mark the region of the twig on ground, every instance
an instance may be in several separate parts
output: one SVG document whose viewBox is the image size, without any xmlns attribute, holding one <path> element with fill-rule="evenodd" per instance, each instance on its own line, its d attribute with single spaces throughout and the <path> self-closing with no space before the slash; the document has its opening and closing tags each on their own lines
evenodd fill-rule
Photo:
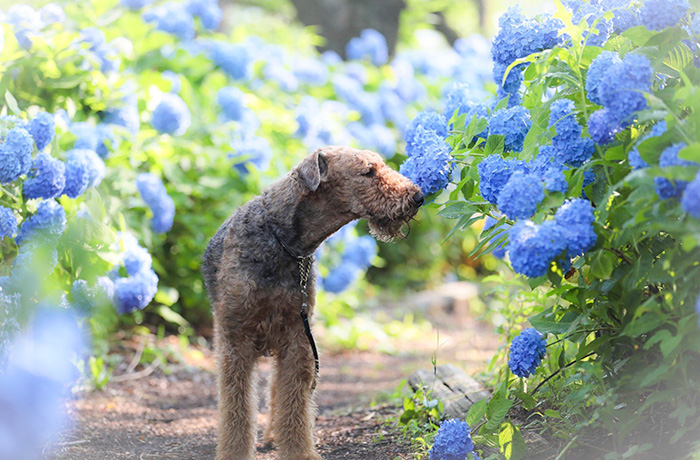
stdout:
<svg viewBox="0 0 700 460">
<path fill-rule="evenodd" d="M 157 358 L 146 368 L 138 372 L 113 376 L 111 380 L 114 382 L 121 382 L 140 379 L 149 375 L 161 364 L 161 359 Z"/>
</svg>

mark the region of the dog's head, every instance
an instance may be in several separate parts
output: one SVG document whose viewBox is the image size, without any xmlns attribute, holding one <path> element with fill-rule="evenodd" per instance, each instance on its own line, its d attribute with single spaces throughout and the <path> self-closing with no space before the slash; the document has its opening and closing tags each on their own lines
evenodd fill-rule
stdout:
<svg viewBox="0 0 700 460">
<path fill-rule="evenodd" d="M 390 241 L 400 234 L 402 226 L 413 218 L 424 201 L 420 188 L 407 178 L 387 166 L 379 154 L 366 150 L 357 150 L 349 147 L 329 146 L 316 151 L 305 159 L 296 169 L 296 174 L 309 191 L 326 199 L 334 206 L 337 212 L 347 214 L 351 219 L 362 218 L 368 220 L 371 234 L 380 241 Z"/>
</svg>

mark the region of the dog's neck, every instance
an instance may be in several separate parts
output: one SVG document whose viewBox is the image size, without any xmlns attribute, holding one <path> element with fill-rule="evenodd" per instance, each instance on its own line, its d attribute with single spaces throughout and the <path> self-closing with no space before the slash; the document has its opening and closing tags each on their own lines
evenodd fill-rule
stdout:
<svg viewBox="0 0 700 460">
<path fill-rule="evenodd" d="M 326 239 L 345 225 L 358 217 L 338 206 L 324 190 L 320 189 L 315 192 L 311 192 L 291 176 L 287 176 L 268 188 L 263 195 L 263 201 L 273 200 L 278 205 L 274 208 L 281 210 L 269 216 L 268 224 L 277 230 L 276 236 L 281 239 L 296 255 L 301 256 L 313 254 Z"/>
</svg>

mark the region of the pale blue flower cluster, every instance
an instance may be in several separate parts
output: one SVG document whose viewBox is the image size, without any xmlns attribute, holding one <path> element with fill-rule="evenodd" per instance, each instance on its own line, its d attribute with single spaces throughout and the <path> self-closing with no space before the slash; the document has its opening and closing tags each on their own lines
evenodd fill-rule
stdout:
<svg viewBox="0 0 700 460">
<path fill-rule="evenodd" d="M 549 127 L 554 129 L 556 133 L 552 140 L 552 153 L 554 158 L 557 162 L 575 167 L 579 167 L 590 159 L 595 149 L 594 142 L 589 138 L 582 138 L 582 128 L 577 121 L 574 115 L 574 102 L 568 99 L 559 99 L 552 103 L 550 115 Z"/>
<path fill-rule="evenodd" d="M 407 144 L 408 159 L 400 166 L 400 173 L 412 180 L 415 184 L 419 186 L 425 195 L 435 193 L 443 189 L 448 185 L 454 159 L 451 155 L 451 149 L 442 137 L 435 131 L 423 125 L 419 125 L 411 131 L 411 141 L 412 148 L 409 153 Z"/>
<path fill-rule="evenodd" d="M 95 151 L 101 158 L 106 158 L 110 152 L 110 148 L 113 149 L 118 146 L 118 141 L 110 125 L 102 123 L 95 125 L 88 122 L 77 122 L 71 124 L 70 129 L 72 133 L 77 137 L 73 147 L 75 149 L 87 149 Z"/>
<path fill-rule="evenodd" d="M 23 221 L 16 238 L 17 245 L 21 245 L 27 242 L 54 242 L 62 234 L 65 229 L 66 223 L 65 209 L 54 200 L 44 200 L 39 205 L 35 213 Z"/>
<path fill-rule="evenodd" d="M 566 242 L 567 255 L 572 258 L 583 254 L 594 246 L 597 240 L 597 236 L 594 230 L 593 225 L 595 219 L 593 208 L 588 200 L 582 199 L 569 199 L 555 212 L 555 221 L 563 230 L 565 236 Z"/>
<path fill-rule="evenodd" d="M 5 237 L 10 237 L 14 236 L 17 232 L 17 220 L 14 213 L 12 209 L 0 206 L 0 241 Z"/>
<path fill-rule="evenodd" d="M 175 36 L 182 40 L 192 40 L 195 36 L 195 24 L 193 16 L 188 10 L 188 4 L 181 2 L 174 2 L 170 1 L 158 6 L 147 11 L 143 14 L 143 19 L 147 22 L 155 23 L 157 29 Z"/>
<path fill-rule="evenodd" d="M 235 80 L 244 80 L 248 78 L 250 71 L 251 58 L 248 50 L 246 46 L 242 44 L 234 44 L 218 41 L 214 41 L 209 44 L 210 55 L 215 64 L 219 66 L 226 74 Z"/>
<path fill-rule="evenodd" d="M 700 172 L 686 187 L 681 200 L 681 204 L 685 212 L 698 219 L 700 219 Z"/>
<path fill-rule="evenodd" d="M 411 121 L 405 132 L 406 150 L 406 154 L 410 157 L 417 153 L 425 152 L 425 149 L 422 145 L 424 138 L 419 134 L 427 132 L 433 132 L 439 138 L 444 139 L 447 137 L 448 131 L 447 121 L 445 117 L 438 112 L 430 111 L 422 111 Z"/>
<path fill-rule="evenodd" d="M 48 145 L 49 145 L 55 134 L 55 121 L 52 115 L 44 111 L 37 114 L 28 124 L 27 129 L 33 138 L 37 149 L 41 151 Z"/>
<path fill-rule="evenodd" d="M 500 211 L 511 219 L 526 219 L 534 215 L 539 204 L 545 197 L 543 184 L 540 178 L 536 175 L 520 171 L 515 171 L 511 176 L 508 181 L 499 193 L 497 204 Z"/>
<path fill-rule="evenodd" d="M 657 195 L 662 199 L 667 199 L 679 197 L 683 194 L 689 181 L 677 180 L 671 180 L 665 177 L 654 177 Z M 659 166 L 663 168 L 669 167 L 680 166 L 688 167 L 689 166 L 697 166 L 697 163 L 679 158 L 679 152 L 686 147 L 686 143 L 677 143 L 668 147 L 663 150 L 659 159 Z"/>
<path fill-rule="evenodd" d="M 152 260 L 147 251 L 139 245 L 135 237 L 125 233 L 120 233 L 118 246 L 122 251 L 122 260 L 127 276 L 121 276 L 117 273 L 113 273 L 114 277 L 114 302 L 118 313 L 123 314 L 129 313 L 135 310 L 145 308 L 152 300 L 158 290 L 158 277 L 151 267 Z"/>
<path fill-rule="evenodd" d="M 332 267 L 327 275 L 321 278 L 321 285 L 326 292 L 338 294 L 348 289 L 371 265 L 377 254 L 377 244 L 375 239 L 368 235 L 356 236 L 353 231 L 356 223 L 352 223 L 345 226 L 324 243 L 317 253 L 317 258 L 328 261 Z"/>
<path fill-rule="evenodd" d="M 46 153 L 43 152 L 38 154 L 34 160 L 28 177 L 24 183 L 23 189 L 23 193 L 26 198 L 31 199 L 43 198 L 46 199 L 57 197 L 63 192 L 66 184 L 66 166 L 61 160 L 57 159 Z"/>
<path fill-rule="evenodd" d="M 186 3 L 186 10 L 194 17 L 198 17 L 205 28 L 211 30 L 217 30 L 222 20 L 223 12 L 219 5 L 217 0 L 188 0 Z"/>
<path fill-rule="evenodd" d="M 261 171 L 265 171 L 269 168 L 273 153 L 269 141 L 264 138 L 256 136 L 248 136 L 232 141 L 231 145 L 234 151 L 228 156 L 236 161 L 235 168 L 242 174 L 247 174 L 251 165 Z"/>
<path fill-rule="evenodd" d="M 189 109 L 187 105 L 178 95 L 171 93 L 163 93 L 161 98 L 152 115 L 152 126 L 161 133 L 169 134 L 177 136 L 184 134 L 191 124 L 191 117 Z"/>
<path fill-rule="evenodd" d="M 685 16 L 690 6 L 686 0 L 644 0 L 644 1 L 638 12 L 640 22 L 648 29 L 654 31 L 660 31 L 678 25 Z"/>
<path fill-rule="evenodd" d="M 385 37 L 379 32 L 373 29 L 364 29 L 361 33 L 359 37 L 352 38 L 346 45 L 346 55 L 348 59 L 357 60 L 367 58 L 371 61 L 373 65 L 378 66 L 385 64 L 388 59 L 388 49 Z"/>
<path fill-rule="evenodd" d="M 228 86 L 220 89 L 217 94 L 217 101 L 223 112 L 225 119 L 231 121 L 239 121 L 242 117 L 246 106 L 244 101 L 245 93 L 236 87 Z"/>
<path fill-rule="evenodd" d="M 554 260 L 560 258 L 566 249 L 566 236 L 563 228 L 553 221 L 546 221 L 538 225 L 529 220 L 520 220 L 515 223 L 509 233 L 509 239 L 508 252 L 512 268 L 516 272 L 532 278 L 542 276 L 546 274 Z"/>
<path fill-rule="evenodd" d="M 466 422 L 458 419 L 451 419 L 442 422 L 435 437 L 434 442 L 429 451 L 429 460 L 467 460 L 470 453 L 472 459 L 478 458 L 474 452 L 474 445 L 471 436 L 471 432 L 470 428 Z"/>
<path fill-rule="evenodd" d="M 503 135 L 505 139 L 505 149 L 510 151 L 521 152 L 524 145 L 524 140 L 532 125 L 529 111 L 523 106 L 518 105 L 510 108 L 504 108 L 494 112 L 488 122 L 488 129 L 489 135 Z"/>
<path fill-rule="evenodd" d="M 8 183 L 12 182 L 24 174 L 28 173 L 32 163 L 33 142 L 30 134 L 23 128 L 16 126 L 7 133 L 4 141 L 0 146 L 0 183 Z"/>
<path fill-rule="evenodd" d="M 153 215 L 151 219 L 151 223 L 153 230 L 157 233 L 166 233 L 172 228 L 175 212 L 175 206 L 173 200 L 168 194 L 160 178 L 150 173 L 140 173 L 136 179 L 136 184 L 142 198 L 151 210 Z"/>
<path fill-rule="evenodd" d="M 497 204 L 499 195 L 515 171 L 530 172 L 525 162 L 513 159 L 504 159 L 499 155 L 494 154 L 486 157 L 478 164 L 477 169 L 480 177 L 479 186 L 482 197 L 493 204 Z"/>
<path fill-rule="evenodd" d="M 484 104 L 478 103 L 473 100 L 471 91 L 469 85 L 462 83 L 454 83 L 446 93 L 443 113 L 445 118 L 449 120 L 454 116 L 466 115 L 465 124 L 469 123 L 474 115 L 478 118 L 485 119 L 489 119 L 488 107 Z M 487 138 L 487 129 L 485 129 L 476 135 L 476 137 Z"/>
<path fill-rule="evenodd" d="M 546 353 L 546 340 L 542 333 L 533 328 L 527 328 L 515 337 L 511 343 L 508 364 L 514 375 L 524 378 L 528 377 L 534 373 L 539 366 Z"/>
<path fill-rule="evenodd" d="M 605 51 L 592 62 L 588 72 L 586 86 L 590 100 L 605 107 L 593 113 L 589 119 L 589 132 L 595 143 L 603 145 L 612 142 L 616 133 L 628 126 L 631 122 L 635 113 L 648 107 L 644 93 L 650 91 L 654 75 L 654 71 L 649 61 L 645 56 L 638 54 L 629 54 L 621 60 L 615 53 Z"/>
</svg>

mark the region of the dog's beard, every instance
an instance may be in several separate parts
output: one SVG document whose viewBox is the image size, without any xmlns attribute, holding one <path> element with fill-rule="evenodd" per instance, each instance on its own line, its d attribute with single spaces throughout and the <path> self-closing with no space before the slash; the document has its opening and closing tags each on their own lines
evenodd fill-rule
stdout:
<svg viewBox="0 0 700 460">
<path fill-rule="evenodd" d="M 388 219 L 369 219 L 369 230 L 371 235 L 378 240 L 384 242 L 392 242 L 396 237 L 400 236 L 405 238 L 408 234 L 401 231 L 403 227 L 410 219 L 410 218 L 396 220 Z"/>
</svg>

